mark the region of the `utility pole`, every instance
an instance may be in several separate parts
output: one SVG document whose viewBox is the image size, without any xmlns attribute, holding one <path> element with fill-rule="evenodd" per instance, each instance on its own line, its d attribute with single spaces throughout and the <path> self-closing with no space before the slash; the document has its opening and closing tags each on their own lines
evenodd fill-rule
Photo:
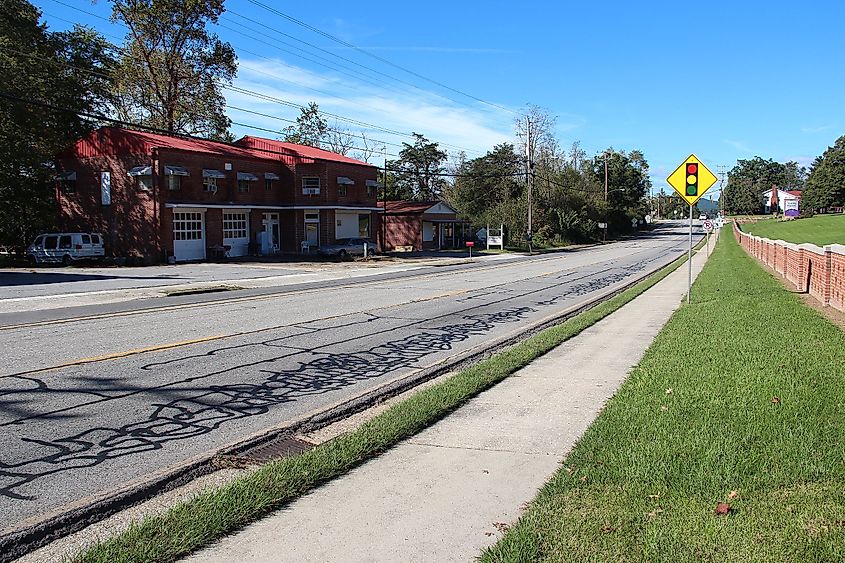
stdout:
<svg viewBox="0 0 845 563">
<path fill-rule="evenodd" d="M 717 169 L 720 179 L 720 200 L 719 202 L 720 216 L 724 217 L 724 207 L 725 201 L 723 185 L 724 187 L 724 181 L 727 169 L 726 165 L 718 165 Z"/>
<path fill-rule="evenodd" d="M 526 156 L 527 160 L 526 167 L 527 179 L 528 201 L 527 231 L 526 236 L 528 241 L 529 253 L 532 254 L 532 208 L 533 174 L 533 162 L 531 130 L 531 124 L 530 117 L 526 116 Z"/>
<path fill-rule="evenodd" d="M 607 155 L 607 151 L 605 151 L 604 156 L 604 193 L 605 211 L 604 232 L 603 241 L 606 242 L 608 224 L 609 216 L 607 204 L 608 200 L 608 174 Z"/>
<path fill-rule="evenodd" d="M 384 157 L 384 171 L 382 191 L 383 197 L 383 206 L 381 226 L 382 236 L 382 243 L 381 252 L 386 254 L 387 250 L 386 227 L 387 209 L 387 190 L 388 186 L 387 161 L 386 147 L 385 146 Z"/>
</svg>

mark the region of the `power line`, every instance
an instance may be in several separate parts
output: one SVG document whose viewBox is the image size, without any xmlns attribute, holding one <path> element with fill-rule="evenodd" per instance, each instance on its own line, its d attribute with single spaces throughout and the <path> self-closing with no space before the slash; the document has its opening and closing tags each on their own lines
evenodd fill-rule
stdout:
<svg viewBox="0 0 845 563">
<path fill-rule="evenodd" d="M 431 93 L 410 82 L 405 81 L 371 67 L 367 66 L 328 50 L 290 35 L 256 20 L 240 14 L 231 10 L 226 11 L 253 24 L 260 26 L 273 32 L 295 40 L 314 49 L 383 77 L 400 83 L 426 93 Z M 459 101 L 437 94 L 445 99 L 461 104 Z M 290 45 L 289 43 L 277 39 L 273 39 L 279 43 Z M 266 34 L 260 34 L 266 37 L 270 37 Z M 322 57 L 318 57 L 323 60 L 329 60 Z M 297 50 L 304 50 L 294 46 Z M 235 30 L 231 30 L 237 33 L 242 33 Z M 383 87 L 383 84 L 379 84 L 378 87 Z M 226 21 L 231 21 L 228 17 Z"/>
<path fill-rule="evenodd" d="M 227 104 L 227 108 L 267 118 L 289 123 L 296 124 L 297 121 L 276 116 Z M 359 137 L 377 143 L 402 148 L 404 148 L 404 145 L 390 142 L 378 139 L 367 139 L 362 135 Z M 359 138 L 354 132 L 330 128 L 326 128 L 326 131 L 343 134 L 347 134 L 354 137 Z"/>
<path fill-rule="evenodd" d="M 389 129 L 385 127 L 327 112 L 321 112 L 323 115 L 367 129 L 377 130 L 388 134 L 411 138 L 416 138 L 411 134 Z M 293 108 L 302 110 L 307 108 L 297 103 L 246 89 L 223 83 L 218 81 L 218 83 L 222 88 L 270 101 Z M 71 5 L 59 0 L 51 1 L 102 20 L 109 21 L 109 19 L 89 11 Z M 438 142 L 439 145 L 461 151 L 478 154 L 483 154 L 479 151 L 444 142 Z M 231 30 L 254 40 L 256 39 L 236 30 Z M 270 73 L 259 71 L 264 74 L 285 80 Z M 115 49 L 119 52 L 125 52 L 125 50 L 115 45 Z M 332 96 L 345 101 L 352 101 L 338 96 Z M 75 25 L 76 22 L 71 22 L 62 18 L 57 18 Z M 348 75 L 354 78 L 360 80 L 360 76 Z M 85 69 L 78 69 L 83 71 L 92 72 Z"/>
<path fill-rule="evenodd" d="M 82 118 L 115 124 L 125 128 L 132 128 L 172 137 L 177 137 L 215 143 L 240 149 L 244 149 L 276 155 L 290 156 L 290 152 L 279 151 L 270 149 L 254 147 L 247 147 L 233 143 L 206 139 L 192 135 L 177 133 L 154 127 L 112 118 L 99 114 L 69 108 L 36 100 L 26 99 L 0 90 L 0 97 L 22 104 L 74 114 Z M 502 178 L 520 176 L 525 174 L 521 172 L 508 174 L 474 174 L 439 172 L 426 173 L 427 176 L 482 179 L 489 178 Z M 267 132 L 280 132 L 271 129 L 240 123 L 236 123 L 241 126 Z M 404 172 L 405 170 L 390 167 L 387 172 Z M 387 153 L 378 153 L 392 156 L 398 156 Z"/>
<path fill-rule="evenodd" d="M 31 53 L 26 53 L 12 49 L 6 49 L 10 52 L 26 57 L 69 68 L 111 80 L 113 76 L 91 69 L 84 68 L 73 65 L 65 61 L 51 59 Z M 295 124 L 297 121 L 234 106 L 227 104 L 228 108 L 285 122 Z M 305 109 L 294 102 L 289 102 L 244 89 L 242 93 L 267 99 L 295 108 Z M 232 121 L 232 124 L 259 130 L 284 134 L 285 132 L 248 125 Z M 347 134 L 356 138 L 360 137 L 352 131 L 346 131 L 327 127 L 327 131 L 336 133 Z M 378 139 L 369 139 L 376 143 L 404 148 L 405 144 L 401 145 Z M 382 129 L 385 132 L 412 138 L 409 134 Z M 239 89 L 221 84 L 222 87 L 240 91 Z M 370 150 L 355 145 L 356 150 Z M 334 114 L 324 113 L 326 115 L 342 119 Z M 363 125 L 365 122 L 356 122 L 355 125 Z M 360 138 L 367 142 L 362 132 Z M 398 155 L 389 154 L 397 158 Z M 385 151 L 377 151 L 381 154 Z"/>
<path fill-rule="evenodd" d="M 252 147 L 246 147 L 233 143 L 209 139 L 187 134 L 174 132 L 159 128 L 128 121 L 111 118 L 104 115 L 65 107 L 40 101 L 23 98 L 7 92 L 0 91 L 0 97 L 23 104 L 58 111 L 74 114 L 85 119 L 114 124 L 124 128 L 141 130 L 172 137 L 178 137 L 193 140 L 216 143 L 240 149 L 246 149 L 259 152 L 264 152 L 269 154 L 290 156 L 290 152 L 276 151 L 271 149 Z M 241 123 L 236 124 L 247 128 L 271 132 L 279 132 L 268 129 Z"/>
<path fill-rule="evenodd" d="M 257 0 L 247 0 L 251 3 L 292 22 L 342 45 L 357 51 L 383 63 L 450 91 L 474 100 L 489 106 L 503 110 L 513 114 L 518 114 L 511 109 L 475 96 L 449 86 L 431 78 L 425 76 L 372 53 L 364 49 L 299 20 L 289 15 L 262 3 Z"/>
</svg>

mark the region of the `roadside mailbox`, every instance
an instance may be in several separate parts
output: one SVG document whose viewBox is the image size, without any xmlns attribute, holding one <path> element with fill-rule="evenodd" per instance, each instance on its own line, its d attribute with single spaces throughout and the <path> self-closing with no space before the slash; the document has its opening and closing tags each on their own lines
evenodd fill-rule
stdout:
<svg viewBox="0 0 845 563">
<path fill-rule="evenodd" d="M 465 245 L 469 250 L 469 257 L 471 260 L 472 256 L 472 249 L 474 246 L 474 241 L 466 241 Z"/>
</svg>

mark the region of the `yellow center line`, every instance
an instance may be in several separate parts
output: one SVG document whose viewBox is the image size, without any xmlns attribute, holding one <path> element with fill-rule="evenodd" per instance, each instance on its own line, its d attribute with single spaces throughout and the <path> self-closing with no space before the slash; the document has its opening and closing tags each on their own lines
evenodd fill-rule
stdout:
<svg viewBox="0 0 845 563">
<path fill-rule="evenodd" d="M 223 334 L 165 344 L 156 345 L 92 357 L 84 358 L 53 366 L 26 371 L 25 374 L 32 374 L 55 370 L 87 364 L 113 360 L 149 352 L 161 351 L 189 345 L 222 339 L 238 335 L 234 334 L 227 335 Z"/>
<path fill-rule="evenodd" d="M 274 293 L 269 295 L 264 295 L 237 297 L 206 302 L 180 305 L 168 305 L 128 311 L 87 315 L 76 317 L 10 325 L 0 326 L 0 331 L 55 325 L 108 318 L 121 317 L 151 313 L 162 311 L 182 310 L 210 306 L 260 300 L 265 300 L 314 293 L 328 290 L 339 290 L 371 286 L 393 281 L 400 281 L 406 278 L 386 279 L 356 283 L 350 283 L 329 288 L 316 288 Z M 434 272 L 413 276 L 413 280 L 455 275 L 454 272 Z M 471 272 L 477 272 L 500 268 L 504 266 L 518 266 L 519 264 L 507 263 L 473 268 Z M 537 261 L 548 261 L 556 257 L 537 259 Z"/>
<path fill-rule="evenodd" d="M 222 334 L 171 343 L 156 345 L 102 355 L 84 358 L 52 366 L 9 375 L 19 375 L 40 373 L 88 364 L 119 359 L 150 352 L 157 352 L 202 343 L 240 336 L 244 336 L 283 328 L 290 325 L 279 325 L 227 334 Z M 366 310 L 301 321 L 295 323 L 299 325 L 319 322 L 356 314 L 365 314 L 375 311 L 384 310 L 404 305 L 423 302 L 465 294 L 471 290 L 467 289 L 456 290 L 410 301 L 387 305 Z"/>
</svg>

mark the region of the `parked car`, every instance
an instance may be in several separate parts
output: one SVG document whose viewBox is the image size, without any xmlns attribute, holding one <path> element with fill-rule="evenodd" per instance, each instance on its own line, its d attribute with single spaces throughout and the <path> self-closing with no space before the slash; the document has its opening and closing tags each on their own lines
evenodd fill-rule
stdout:
<svg viewBox="0 0 845 563">
<path fill-rule="evenodd" d="M 61 263 L 68 266 L 73 262 L 83 260 L 101 260 L 104 256 L 104 240 L 102 235 L 97 233 L 46 233 L 38 236 L 32 244 L 27 248 L 27 258 L 32 264 L 53 263 Z"/>
<path fill-rule="evenodd" d="M 703 221 L 708 219 L 708 216 L 706 214 L 702 214 L 699 216 L 699 220 Z"/>
<path fill-rule="evenodd" d="M 349 257 L 364 255 L 364 245 L 367 244 L 367 255 L 373 255 L 376 251 L 376 245 L 373 241 L 363 238 L 350 238 L 348 239 L 337 239 L 335 243 L 321 246 L 318 250 L 318 254 L 329 256 L 336 256 L 342 259 Z"/>
</svg>

